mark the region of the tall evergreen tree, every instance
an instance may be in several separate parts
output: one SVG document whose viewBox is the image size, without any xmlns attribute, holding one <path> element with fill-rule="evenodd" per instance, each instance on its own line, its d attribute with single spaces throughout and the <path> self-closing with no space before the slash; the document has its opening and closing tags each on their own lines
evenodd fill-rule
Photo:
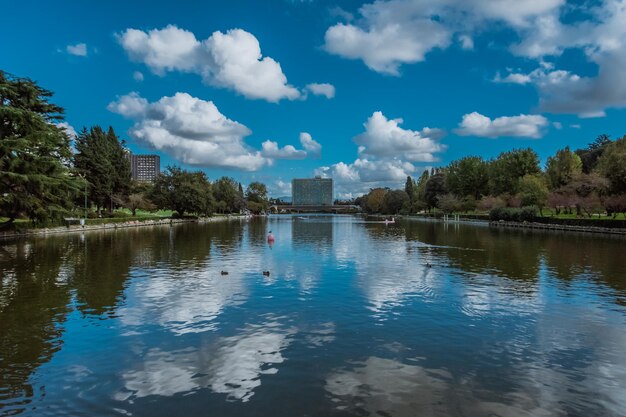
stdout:
<svg viewBox="0 0 626 417">
<path fill-rule="evenodd" d="M 125 148 L 125 141 L 120 139 L 115 133 L 112 127 L 109 127 L 106 138 L 108 143 L 108 147 L 110 151 L 110 157 L 114 171 L 113 186 L 113 194 L 114 194 L 122 198 L 128 196 L 131 190 L 131 168 L 127 150 Z"/>
<path fill-rule="evenodd" d="M 118 201 L 127 197 L 130 192 L 131 183 L 130 164 L 122 144 L 111 126 L 106 134 L 100 126 L 94 126 L 88 130 L 84 128 L 77 137 L 76 144 L 77 153 L 74 158 L 76 169 L 85 176 L 89 184 L 89 200 L 95 204 L 98 210 L 102 208 L 112 209 L 114 201 Z"/>
<path fill-rule="evenodd" d="M 416 186 L 415 183 L 411 177 L 412 176 L 407 176 L 407 178 L 405 184 L 405 191 L 408 196 L 410 201 L 414 201 L 415 195 L 415 191 Z"/>
<path fill-rule="evenodd" d="M 599 159 L 601 157 L 608 145 L 612 143 L 609 135 L 601 134 L 584 149 L 579 149 L 575 152 L 581 159 L 583 173 L 588 174 L 592 172 L 595 169 Z"/>
<path fill-rule="evenodd" d="M 7 217 L 10 224 L 22 214 L 35 221 L 44 222 L 53 218 L 59 218 L 71 208 L 74 195 L 79 192 L 79 183 L 71 174 L 68 166 L 71 155 L 70 139 L 64 130 L 54 125 L 63 119 L 63 108 L 49 102 L 53 93 L 40 87 L 30 79 L 17 78 L 0 70 L 0 216 Z"/>
</svg>

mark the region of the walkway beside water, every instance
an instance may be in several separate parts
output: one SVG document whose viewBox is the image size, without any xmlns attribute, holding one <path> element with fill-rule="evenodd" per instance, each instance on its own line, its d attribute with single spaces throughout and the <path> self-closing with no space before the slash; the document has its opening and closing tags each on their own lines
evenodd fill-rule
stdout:
<svg viewBox="0 0 626 417">
<path fill-rule="evenodd" d="M 94 225 L 73 225 L 49 228 L 25 229 L 12 231 L 0 232 L 0 240 L 24 237 L 29 237 L 53 235 L 81 232 L 104 230 L 111 230 L 151 226 L 156 226 L 171 225 L 185 223 L 204 223 L 229 220 L 237 220 L 244 219 L 245 216 L 232 216 L 224 216 L 206 217 L 194 219 L 173 219 L 151 220 L 142 221 L 136 220 L 131 220 L 126 222 L 114 223 L 109 223 Z"/>
</svg>

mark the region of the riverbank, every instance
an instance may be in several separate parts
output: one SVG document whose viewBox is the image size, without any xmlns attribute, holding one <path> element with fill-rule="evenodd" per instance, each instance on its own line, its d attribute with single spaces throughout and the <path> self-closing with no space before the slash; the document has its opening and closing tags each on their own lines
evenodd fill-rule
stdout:
<svg viewBox="0 0 626 417">
<path fill-rule="evenodd" d="M 517 228 L 554 231 L 563 231 L 618 235 L 626 236 L 626 222 L 620 220 L 616 221 L 608 220 L 603 221 L 583 219 L 562 219 L 540 218 L 535 221 L 516 222 L 512 221 L 490 221 L 488 216 L 470 215 L 460 215 L 457 222 L 451 217 L 447 223 L 453 223 L 474 224 L 478 223 L 498 228 Z M 431 221 L 444 221 L 443 217 L 412 215 L 414 216 L 405 216 L 405 218 Z M 605 224 L 603 223 L 611 224 L 611 227 L 596 226 L 598 224 Z M 581 224 L 570 224 L 572 223 L 583 223 Z"/>
<path fill-rule="evenodd" d="M 626 236 L 626 229 L 622 228 L 591 226 L 570 225 L 544 222 L 522 222 L 500 221 L 491 221 L 489 223 L 490 227 L 503 228 L 518 228 L 542 230 L 563 231 L 606 234 Z"/>
<path fill-rule="evenodd" d="M 26 229 L 0 232 L 0 240 L 27 237 L 35 237 L 73 233 L 103 230 L 111 230 L 142 227 L 171 225 L 185 223 L 204 223 L 220 221 L 245 219 L 247 216 L 237 215 L 231 215 L 227 216 L 218 216 L 188 219 L 172 219 L 150 220 L 139 221 L 137 220 L 130 220 L 126 222 L 115 222 L 92 225 L 73 225 L 47 228 L 33 229 Z"/>
</svg>

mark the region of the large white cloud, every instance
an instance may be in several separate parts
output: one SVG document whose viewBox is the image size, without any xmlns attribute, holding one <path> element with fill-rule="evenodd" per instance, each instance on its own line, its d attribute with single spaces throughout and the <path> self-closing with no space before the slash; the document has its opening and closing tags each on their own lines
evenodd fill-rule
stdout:
<svg viewBox="0 0 626 417">
<path fill-rule="evenodd" d="M 202 76 L 204 81 L 209 84 L 234 90 L 248 98 L 277 102 L 283 99 L 293 100 L 302 96 L 298 89 L 289 84 L 280 64 L 270 57 L 263 57 L 259 42 L 254 35 L 241 29 L 233 29 L 224 33 L 217 31 L 204 41 L 199 41 L 193 33 L 170 24 L 164 29 L 154 29 L 147 32 L 135 29 L 128 29 L 118 35 L 118 40 L 133 61 L 145 63 L 155 74 L 162 75 L 169 71 L 178 71 L 196 73 Z"/>
<path fill-rule="evenodd" d="M 371 188 L 388 186 L 396 189 L 410 175 L 414 175 L 418 170 L 414 163 L 419 162 L 432 162 L 437 160 L 436 154 L 444 151 L 446 147 L 437 141 L 444 135 L 440 129 L 423 128 L 420 132 L 401 128 L 402 119 L 388 119 L 381 111 L 373 113 L 364 124 L 365 131 L 354 137 L 354 141 L 358 146 L 358 157 L 353 163 L 340 162 L 316 169 L 314 174 L 326 177 L 331 177 L 335 180 L 337 197 L 342 198 L 352 197 L 366 192 Z"/>
<path fill-rule="evenodd" d="M 402 119 L 388 119 L 378 110 L 364 123 L 365 131 L 354 138 L 355 143 L 359 146 L 359 155 L 381 158 L 388 158 L 401 157 L 409 161 L 430 162 L 435 160 L 434 153 L 442 151 L 444 147 L 434 139 L 442 136 L 441 130 L 426 128 L 420 132 L 401 128 Z"/>
<path fill-rule="evenodd" d="M 500 117 L 492 119 L 477 112 L 472 112 L 463 116 L 456 133 L 463 136 L 475 136 L 491 138 L 495 138 L 503 136 L 515 137 L 540 138 L 543 134 L 543 130 L 548 124 L 548 120 L 544 117 L 540 115 L 523 115 L 507 117 Z"/>
<path fill-rule="evenodd" d="M 244 138 L 252 133 L 246 126 L 228 118 L 221 113 L 212 101 L 205 101 L 185 93 L 178 93 L 170 97 L 164 97 L 152 103 L 134 92 L 120 97 L 108 105 L 109 110 L 136 122 L 129 131 L 131 137 L 146 144 L 155 149 L 165 152 L 185 164 L 207 167 L 233 168 L 248 171 L 255 171 L 266 165 L 271 165 L 274 159 L 304 159 L 311 145 L 304 146 L 306 150 L 299 150 L 290 144 L 280 148 L 277 142 L 268 140 L 263 142 L 261 151 L 255 150 L 245 144 Z"/>
<path fill-rule="evenodd" d="M 561 16 L 557 11 L 536 19 L 534 26 L 520 32 L 521 41 L 511 48 L 512 52 L 517 55 L 542 61 L 546 57 L 559 57 L 566 49 L 579 49 L 587 61 L 597 66 L 597 75 L 586 76 L 559 69 L 554 70 L 543 66 L 527 74 L 511 74 L 510 78 L 521 80 L 528 79 L 536 86 L 540 94 L 540 108 L 545 111 L 556 113 L 575 113 L 583 117 L 592 116 L 602 116 L 607 108 L 626 108 L 626 72 L 622 71 L 626 63 L 626 1 L 622 0 L 605 0 L 593 6 L 580 6 L 582 12 L 588 14 L 589 18 L 581 22 L 563 23 Z"/>
<path fill-rule="evenodd" d="M 326 51 L 350 59 L 361 59 L 370 69 L 383 73 L 399 75 L 399 66 L 424 60 L 427 53 L 437 48 L 444 49 L 452 45 L 455 38 L 464 50 L 474 47 L 473 36 L 482 36 L 493 28 L 509 30 L 513 35 L 508 46 L 513 55 L 542 62 L 546 57 L 558 58 L 567 50 L 579 50 L 586 66 L 590 63 L 598 70 L 590 70 L 591 75 L 570 73 L 561 68 L 550 70 L 541 67 L 541 74 L 512 73 L 498 81 L 535 85 L 539 92 L 541 110 L 556 113 L 573 113 L 583 116 L 602 116 L 607 108 L 622 108 L 626 107 L 626 42 L 626 0 L 603 0 L 595 2 L 567 2 L 563 0 L 379 0 L 359 8 L 357 18 L 346 23 L 338 23 L 327 29 L 324 47 Z M 568 76 L 557 77 L 567 72 Z"/>
<path fill-rule="evenodd" d="M 328 52 L 350 59 L 361 59 L 371 70 L 398 76 L 399 65 L 422 61 L 427 53 L 436 48 L 447 48 L 452 42 L 453 35 L 459 32 L 461 44 L 464 49 L 472 49 L 474 40 L 467 34 L 479 28 L 488 20 L 502 21 L 514 27 L 531 27 L 531 20 L 557 9 L 564 4 L 564 0 L 391 0 L 389 1 L 377 1 L 363 6 L 359 9 L 360 19 L 354 22 L 337 24 L 329 28 L 325 35 L 325 48 Z"/>
<path fill-rule="evenodd" d="M 372 70 L 393 75 L 399 75 L 398 69 L 401 64 L 418 62 L 423 60 L 426 53 L 437 47 L 444 48 L 450 44 L 451 32 L 440 23 L 420 17 L 392 24 L 378 23 L 379 13 L 376 9 L 380 2 L 373 5 L 365 5 L 373 10 L 367 12 L 366 25 L 362 27 L 351 24 L 340 23 L 329 28 L 325 35 L 325 50 L 331 53 L 350 59 L 361 59 Z"/>
</svg>

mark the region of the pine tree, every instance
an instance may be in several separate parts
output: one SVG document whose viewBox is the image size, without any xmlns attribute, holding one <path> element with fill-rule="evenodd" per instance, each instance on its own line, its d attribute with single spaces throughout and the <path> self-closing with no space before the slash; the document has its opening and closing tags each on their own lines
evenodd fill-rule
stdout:
<svg viewBox="0 0 626 417">
<path fill-rule="evenodd" d="M 102 208 L 112 209 L 115 201 L 122 201 L 130 194 L 131 180 L 130 165 L 123 146 L 111 126 L 106 134 L 100 126 L 94 126 L 88 130 L 84 128 L 78 136 L 76 143 L 76 148 L 78 152 L 75 156 L 75 166 L 86 178 L 89 184 L 89 200 L 95 204 L 98 210 Z"/>
<path fill-rule="evenodd" d="M 74 195 L 79 192 L 79 182 L 71 175 L 68 165 L 71 156 L 70 139 L 63 129 L 54 125 L 63 119 L 63 108 L 49 102 L 53 93 L 40 87 L 30 79 L 17 78 L 0 71 L 0 216 L 7 217 L 9 225 L 18 217 L 23 215 L 34 221 L 42 222 L 61 217 L 71 209 Z"/>
</svg>

